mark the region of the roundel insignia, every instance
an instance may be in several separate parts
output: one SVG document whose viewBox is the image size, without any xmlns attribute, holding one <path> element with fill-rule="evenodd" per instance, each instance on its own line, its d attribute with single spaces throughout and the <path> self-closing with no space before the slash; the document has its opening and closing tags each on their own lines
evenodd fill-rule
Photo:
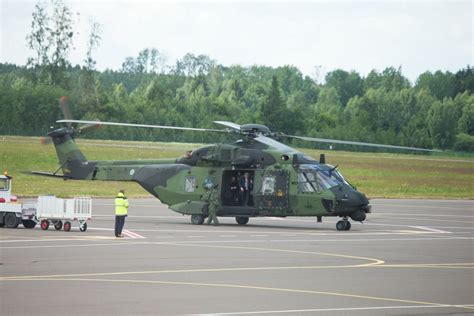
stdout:
<svg viewBox="0 0 474 316">
<path fill-rule="evenodd" d="M 213 187 L 213 183 L 211 178 L 210 177 L 206 177 L 204 180 L 204 185 L 203 183 L 204 188 L 209 189 L 211 189 Z"/>
</svg>

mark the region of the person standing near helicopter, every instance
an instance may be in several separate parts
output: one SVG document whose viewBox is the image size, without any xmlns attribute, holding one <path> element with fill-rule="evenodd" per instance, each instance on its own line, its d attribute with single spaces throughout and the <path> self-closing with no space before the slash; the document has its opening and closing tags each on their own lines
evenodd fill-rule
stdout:
<svg viewBox="0 0 474 316">
<path fill-rule="evenodd" d="M 206 177 L 204 181 L 203 186 L 206 191 L 201 197 L 202 201 L 206 202 L 207 206 L 208 219 L 207 222 L 208 225 L 212 223 L 216 225 L 220 224 L 217 218 L 217 211 L 219 204 L 220 200 L 219 199 L 218 184 L 215 184 L 211 177 Z"/>
<path fill-rule="evenodd" d="M 204 199 L 208 204 L 208 217 L 207 224 L 209 225 L 212 223 L 217 226 L 219 223 L 216 213 L 218 208 L 219 202 L 219 197 L 217 189 L 217 185 L 215 185 L 208 189 L 208 190 L 204 195 Z"/>
<path fill-rule="evenodd" d="M 115 199 L 115 235 L 118 239 L 122 237 L 122 232 L 125 221 L 125 217 L 127 217 L 129 205 L 128 200 L 124 194 L 125 192 L 124 190 L 120 190 Z"/>
</svg>

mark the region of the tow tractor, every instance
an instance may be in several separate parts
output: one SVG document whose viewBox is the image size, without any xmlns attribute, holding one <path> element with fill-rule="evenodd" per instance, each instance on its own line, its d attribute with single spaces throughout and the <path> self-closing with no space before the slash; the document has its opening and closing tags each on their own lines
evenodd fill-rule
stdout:
<svg viewBox="0 0 474 316">
<path fill-rule="evenodd" d="M 34 228 L 36 225 L 35 217 L 36 213 L 36 207 L 32 204 L 25 204 L 19 203 L 16 196 L 11 195 L 11 189 L 12 177 L 5 172 L 3 175 L 0 175 L 0 227 L 16 228 L 21 222 L 25 228 Z"/>
</svg>

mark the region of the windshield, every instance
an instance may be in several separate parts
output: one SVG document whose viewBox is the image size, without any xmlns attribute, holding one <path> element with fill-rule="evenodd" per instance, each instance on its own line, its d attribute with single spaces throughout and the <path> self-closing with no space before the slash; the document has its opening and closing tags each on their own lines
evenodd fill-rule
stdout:
<svg viewBox="0 0 474 316">
<path fill-rule="evenodd" d="M 298 172 L 298 192 L 319 192 L 328 189 L 337 185 L 342 181 L 337 178 L 333 176 L 329 176 L 329 172 L 321 170 L 315 165 L 301 165 Z"/>
<path fill-rule="evenodd" d="M 0 190 L 5 191 L 9 189 L 9 185 L 8 187 L 9 182 L 8 179 L 0 179 Z"/>
</svg>

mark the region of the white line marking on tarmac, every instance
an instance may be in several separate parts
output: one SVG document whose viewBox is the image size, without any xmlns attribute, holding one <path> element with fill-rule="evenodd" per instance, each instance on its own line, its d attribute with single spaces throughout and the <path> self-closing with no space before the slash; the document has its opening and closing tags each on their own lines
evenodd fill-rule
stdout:
<svg viewBox="0 0 474 316">
<path fill-rule="evenodd" d="M 139 218 L 180 218 L 180 219 L 184 217 L 183 216 L 163 215 L 130 215 L 129 214 L 128 219 Z M 116 216 L 114 215 L 98 214 L 94 214 L 94 218 L 99 217 L 109 217 L 111 218 Z M 188 218 L 183 218 L 185 219 L 187 219 Z"/>
<path fill-rule="evenodd" d="M 428 227 L 422 226 L 409 226 L 416 229 L 418 229 L 423 230 L 436 233 L 447 234 L 451 234 L 452 232 L 436 229 Z"/>
<path fill-rule="evenodd" d="M 410 216 L 421 216 L 440 217 L 447 217 L 454 218 L 452 217 L 459 218 L 461 217 L 466 218 L 474 218 L 474 215 L 466 215 L 448 214 L 450 215 L 442 214 L 431 214 L 427 215 L 425 212 L 425 214 L 417 213 L 377 213 L 377 215 L 381 215 L 386 216 L 384 215 L 391 216 L 405 216 L 403 217 Z"/>
<path fill-rule="evenodd" d="M 132 232 L 128 230 L 123 230 L 122 233 L 127 236 L 133 239 L 144 239 L 147 238 L 143 236 L 136 233 Z"/>
<path fill-rule="evenodd" d="M 431 308 L 440 308 L 459 307 L 461 308 L 466 307 L 470 307 L 470 305 L 441 305 L 423 306 L 416 305 L 412 306 L 383 306 L 365 307 L 343 308 L 310 309 L 288 310 L 257 311 L 239 312 L 216 313 L 200 314 L 189 314 L 187 315 L 202 316 L 207 316 L 230 315 L 243 315 L 266 314 L 271 314 L 294 313 L 310 313 L 319 312 L 348 311 L 346 312 L 352 311 L 375 310 L 400 309 L 408 309 Z"/>
<path fill-rule="evenodd" d="M 384 242 L 391 241 L 431 241 L 436 240 L 437 242 L 441 241 L 464 240 L 474 240 L 474 237 L 435 237 L 431 238 L 425 237 L 427 238 L 416 238 L 372 239 L 369 238 L 365 239 L 338 239 L 334 240 L 328 239 L 317 239 L 295 240 L 290 240 L 286 239 L 282 240 L 270 240 L 266 239 L 258 240 L 220 240 L 198 241 L 193 241 L 193 243 L 211 244 L 214 243 L 218 244 L 221 243 L 269 243 L 312 242 L 349 242 L 351 243 L 355 241 L 360 242 L 360 241 L 365 242 L 366 241 L 371 242 L 380 241 Z M 74 244 L 52 245 L 28 246 L 12 246 L 0 247 L 0 249 L 24 249 L 43 248 L 84 247 L 107 246 L 114 246 L 118 245 L 122 246 L 129 245 L 171 245 L 176 244 L 189 243 L 189 240 L 185 241 L 159 242 L 128 242 L 126 241 L 103 244 L 87 243 L 89 244 Z M 73 241 L 70 239 L 66 239 L 63 241 Z M 49 240 L 53 242 L 58 240 Z"/>
<path fill-rule="evenodd" d="M 278 217 L 263 217 L 266 219 L 273 220 L 277 220 L 281 221 L 285 219 Z"/>
</svg>

